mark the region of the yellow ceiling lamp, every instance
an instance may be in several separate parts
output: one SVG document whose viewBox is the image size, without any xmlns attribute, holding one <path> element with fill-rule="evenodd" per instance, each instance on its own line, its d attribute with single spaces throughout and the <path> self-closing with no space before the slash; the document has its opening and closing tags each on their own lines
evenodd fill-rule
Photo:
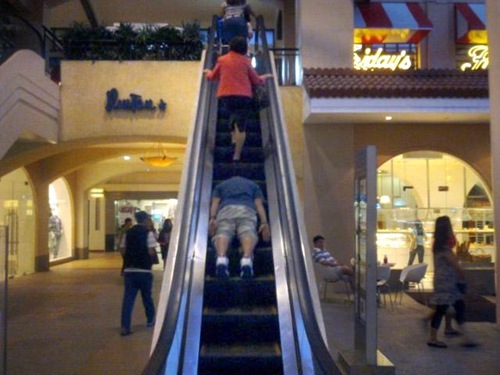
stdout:
<svg viewBox="0 0 500 375">
<path fill-rule="evenodd" d="M 158 151 L 156 156 L 145 156 L 140 158 L 142 161 L 149 165 L 153 167 L 167 167 L 177 160 L 177 158 L 175 157 L 171 157 L 167 156 L 160 144 L 158 144 Z"/>
</svg>

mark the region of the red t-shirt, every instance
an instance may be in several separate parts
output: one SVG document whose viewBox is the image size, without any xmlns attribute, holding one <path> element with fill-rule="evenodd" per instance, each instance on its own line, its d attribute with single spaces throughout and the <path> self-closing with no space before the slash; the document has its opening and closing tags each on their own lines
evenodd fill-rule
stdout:
<svg viewBox="0 0 500 375">
<path fill-rule="evenodd" d="M 252 85 L 258 85 L 263 84 L 265 80 L 261 79 L 251 64 L 250 57 L 231 51 L 226 54 L 226 55 L 219 57 L 213 70 L 207 74 L 207 79 L 220 81 L 217 92 L 217 97 L 232 96 L 239 96 L 252 97 Z"/>
</svg>

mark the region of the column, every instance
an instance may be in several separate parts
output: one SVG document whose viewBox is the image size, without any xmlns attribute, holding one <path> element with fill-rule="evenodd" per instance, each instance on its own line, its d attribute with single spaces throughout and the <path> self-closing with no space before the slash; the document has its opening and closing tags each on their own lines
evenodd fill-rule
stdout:
<svg viewBox="0 0 500 375">
<path fill-rule="evenodd" d="M 488 40 L 490 61 L 489 68 L 489 84 L 490 118 L 491 149 L 492 171 L 492 186 L 494 194 L 495 243 L 496 247 L 495 279 L 497 295 L 500 290 L 500 230 L 500 201 L 498 193 L 500 190 L 500 106 L 491 104 L 496 103 L 500 103 L 500 3 L 496 0 L 486 0 L 487 13 Z M 500 301 L 497 297 L 496 304 L 496 317 L 497 327 L 500 327 Z"/>
</svg>

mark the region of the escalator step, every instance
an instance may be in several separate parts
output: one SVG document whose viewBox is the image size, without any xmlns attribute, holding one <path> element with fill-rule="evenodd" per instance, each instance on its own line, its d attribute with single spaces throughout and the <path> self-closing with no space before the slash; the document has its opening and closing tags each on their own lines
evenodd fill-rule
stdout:
<svg viewBox="0 0 500 375">
<path fill-rule="evenodd" d="M 202 343 L 223 344 L 221 343 L 236 345 L 243 343 L 253 343 L 274 342 L 279 335 L 279 325 L 276 306 L 260 306 L 262 307 L 240 308 L 232 308 L 221 311 L 220 309 L 208 308 L 204 309 L 202 321 L 203 328 Z"/>
<path fill-rule="evenodd" d="M 266 343 L 261 345 L 203 345 L 200 352 L 200 358 L 198 372 L 200 374 L 212 374 L 224 375 L 229 374 L 248 375 L 253 374 L 268 375 L 283 374 L 281 351 L 278 343 Z"/>
<path fill-rule="evenodd" d="M 276 304 L 276 291 L 274 275 L 256 277 L 251 280 L 244 280 L 239 277 L 232 277 L 227 280 L 223 280 L 210 276 L 205 277 L 204 297 L 203 301 L 204 307 L 209 307 L 219 309 L 227 309 L 235 307 L 248 308 L 258 306 L 270 306 Z"/>
</svg>

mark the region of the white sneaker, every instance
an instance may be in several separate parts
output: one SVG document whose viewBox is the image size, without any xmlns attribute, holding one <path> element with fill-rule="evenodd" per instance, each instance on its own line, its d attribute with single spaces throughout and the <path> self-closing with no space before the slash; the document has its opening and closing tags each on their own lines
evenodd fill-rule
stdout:
<svg viewBox="0 0 500 375">
<path fill-rule="evenodd" d="M 229 261 L 227 257 L 217 257 L 216 264 L 216 276 L 220 279 L 225 279 L 229 278 L 230 274 L 228 270 L 228 267 Z"/>
<path fill-rule="evenodd" d="M 243 257 L 240 262 L 241 274 L 240 273 L 241 278 L 245 279 L 249 279 L 253 278 L 253 263 L 251 258 L 249 257 Z"/>
</svg>

